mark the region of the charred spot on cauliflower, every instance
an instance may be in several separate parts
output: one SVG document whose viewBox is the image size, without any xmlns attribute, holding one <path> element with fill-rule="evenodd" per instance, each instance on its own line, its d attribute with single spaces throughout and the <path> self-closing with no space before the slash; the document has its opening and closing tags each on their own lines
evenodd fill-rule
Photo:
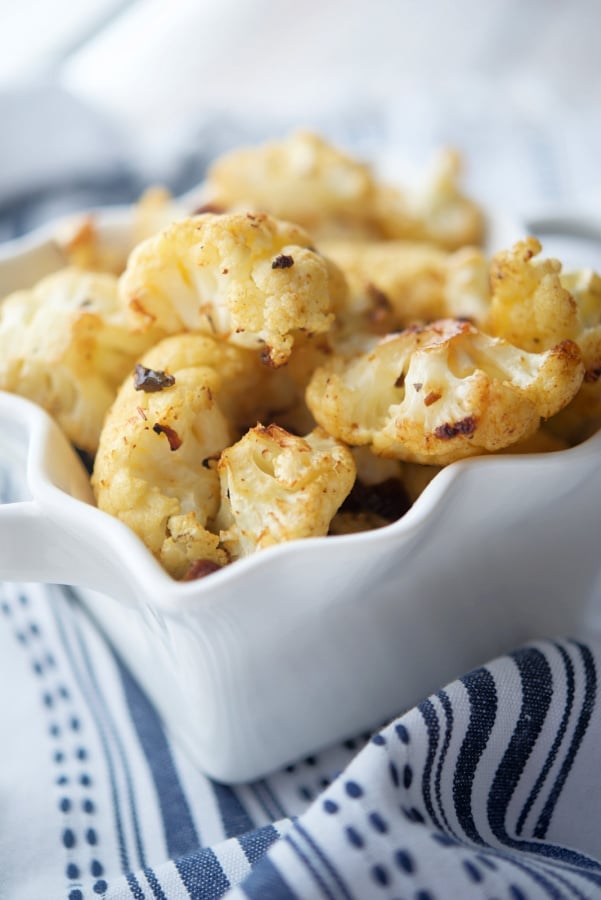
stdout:
<svg viewBox="0 0 601 900">
<path fill-rule="evenodd" d="M 326 535 L 332 518 L 352 487 L 355 477 L 355 468 L 351 450 L 319 428 L 304 437 L 293 435 L 278 425 L 260 426 L 251 429 L 242 439 L 222 453 L 218 468 L 221 484 L 221 507 L 218 519 L 221 530 L 221 541 L 233 560 L 281 542 L 305 537 Z"/>
<path fill-rule="evenodd" d="M 469 455 L 497 451 L 534 433 L 542 418 L 547 418 L 568 404 L 579 388 L 584 372 L 580 351 L 572 341 L 564 341 L 542 354 L 529 354 L 500 339 L 489 337 L 467 321 L 441 320 L 422 328 L 413 328 L 380 340 L 371 351 L 349 359 L 335 357 L 315 372 L 307 388 L 307 403 L 317 422 L 330 433 L 352 445 L 369 445 L 377 455 L 440 466 Z"/>
<path fill-rule="evenodd" d="M 273 366 L 280 366 L 288 360 L 295 342 L 302 334 L 319 334 L 329 331 L 333 318 L 332 311 L 341 301 L 337 294 L 346 290 L 345 282 L 332 264 L 311 248 L 311 239 L 302 229 L 264 215 L 208 213 L 176 222 L 135 249 L 120 280 L 120 295 L 129 310 L 132 326 L 144 331 L 152 325 L 161 327 L 165 332 L 200 331 L 223 338 L 234 344 L 261 350 L 265 359 Z M 293 264 L 272 264 L 277 259 L 293 259 Z"/>
</svg>

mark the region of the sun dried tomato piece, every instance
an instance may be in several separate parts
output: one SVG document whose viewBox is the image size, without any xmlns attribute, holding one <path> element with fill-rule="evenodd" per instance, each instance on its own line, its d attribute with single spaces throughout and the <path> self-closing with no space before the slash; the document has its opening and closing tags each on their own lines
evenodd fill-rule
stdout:
<svg viewBox="0 0 601 900">
<path fill-rule="evenodd" d="M 161 391 L 165 388 L 172 386 L 175 382 L 175 377 L 161 370 L 154 370 L 146 367 L 140 364 L 136 364 L 134 371 L 134 386 L 135 390 L 141 390 L 148 393 Z"/>
<path fill-rule="evenodd" d="M 292 256 L 284 254 L 280 254 L 272 261 L 271 268 L 274 269 L 284 269 L 292 267 L 294 264 L 294 260 Z"/>
<path fill-rule="evenodd" d="M 434 432 L 435 436 L 442 440 L 450 440 L 458 435 L 469 436 L 474 433 L 477 423 L 474 416 L 468 416 L 454 423 L 446 423 L 436 428 Z"/>
</svg>

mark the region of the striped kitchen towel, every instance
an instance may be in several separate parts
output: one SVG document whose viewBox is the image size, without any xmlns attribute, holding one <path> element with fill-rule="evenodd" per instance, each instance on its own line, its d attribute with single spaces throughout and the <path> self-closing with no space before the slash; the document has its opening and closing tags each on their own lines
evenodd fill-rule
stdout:
<svg viewBox="0 0 601 900">
<path fill-rule="evenodd" d="M 141 900 L 204 900 L 210 898 L 411 898 L 417 900 L 440 898 L 601 898 L 601 790 L 599 759 L 601 715 L 598 693 L 601 641 L 537 641 L 462 677 L 375 734 L 356 737 L 251 784 L 232 787 L 215 782 L 199 772 L 166 733 L 149 698 L 88 617 L 73 591 L 61 587 L 5 584 L 0 586 L 0 722 L 0 897 L 9 900 Z"/>
</svg>

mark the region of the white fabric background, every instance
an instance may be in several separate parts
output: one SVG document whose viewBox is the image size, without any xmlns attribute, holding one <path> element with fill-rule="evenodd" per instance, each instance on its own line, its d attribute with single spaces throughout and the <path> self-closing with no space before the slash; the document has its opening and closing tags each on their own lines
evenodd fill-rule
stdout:
<svg viewBox="0 0 601 900">
<path fill-rule="evenodd" d="M 601 184 L 596 165 L 600 150 L 601 70 L 598 49 L 601 6 L 596 0 L 502 0 L 445 2 L 440 0 L 310 0 L 305 1 L 181 0 L 175 5 L 156 0 L 94 0 L 86 6 L 27 0 L 4 12 L 0 36 L 0 113 L 4 125 L 0 152 L 0 196 L 37 178 L 55 179 L 64 171 L 113 170 L 120 162 L 131 165 L 144 179 L 169 178 L 187 155 L 215 136 L 215 119 L 222 124 L 214 149 L 243 135 L 267 136 L 300 124 L 316 127 L 370 155 L 388 154 L 420 165 L 442 143 L 453 143 L 465 152 L 468 184 L 486 204 L 508 206 L 519 214 L 560 205 L 593 213 L 601 204 Z"/>
</svg>

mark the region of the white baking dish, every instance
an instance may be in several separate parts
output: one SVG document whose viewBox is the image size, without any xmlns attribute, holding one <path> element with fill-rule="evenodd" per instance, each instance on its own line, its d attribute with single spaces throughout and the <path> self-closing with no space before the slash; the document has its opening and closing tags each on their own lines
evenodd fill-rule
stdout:
<svg viewBox="0 0 601 900">
<path fill-rule="evenodd" d="M 25 459 L 27 498 L 0 507 L 0 577 L 9 580 L 57 582 L 81 586 L 81 597 L 160 709 L 169 728 L 205 772 L 226 782 L 252 779 L 327 744 L 381 723 L 454 677 L 529 638 L 577 632 L 594 623 L 601 567 L 597 538 L 601 524 L 601 433 L 572 449 L 551 454 L 477 458 L 449 466 L 437 475 L 409 512 L 400 521 L 375 532 L 294 542 L 261 552 L 197 582 L 179 583 L 171 580 L 127 526 L 93 507 L 87 476 L 61 431 L 43 411 L 23 399 L 0 393 L 0 453 L 5 460 Z M 0 260 L 0 294 L 32 282 L 62 262 L 47 230 L 5 249 Z M 128 240 L 128 212 L 110 211 L 98 217 L 106 240 Z"/>
</svg>

